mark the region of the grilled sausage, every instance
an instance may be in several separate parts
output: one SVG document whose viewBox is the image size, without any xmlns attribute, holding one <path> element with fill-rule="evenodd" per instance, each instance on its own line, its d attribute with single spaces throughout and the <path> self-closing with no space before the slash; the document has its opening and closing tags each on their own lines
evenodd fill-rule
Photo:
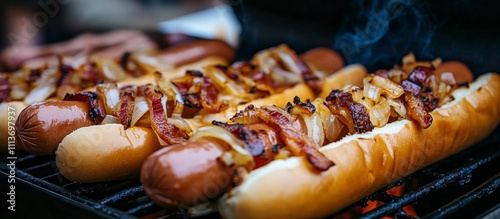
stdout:
<svg viewBox="0 0 500 219">
<path fill-rule="evenodd" d="M 54 154 L 58 145 L 64 137 L 73 131 L 81 127 L 93 125 L 93 123 L 89 115 L 89 108 L 86 102 L 72 101 L 47 101 L 30 105 L 20 113 L 15 125 L 17 133 L 16 140 L 21 148 L 28 152 L 39 155 L 45 155 Z"/>
<path fill-rule="evenodd" d="M 199 139 L 199 140 L 188 142 L 165 148 L 156 152 L 145 161 L 141 171 L 141 180 L 144 186 L 145 191 L 155 202 L 160 203 L 165 207 L 173 209 L 177 207 L 188 206 L 215 198 L 226 191 L 230 184 L 233 170 L 222 163 L 217 159 L 230 147 L 223 142 L 215 139 Z"/>
<path fill-rule="evenodd" d="M 177 208 L 188 207 L 217 197 L 225 193 L 232 182 L 232 175 L 234 169 L 223 164 L 219 159 L 223 153 L 230 150 L 230 147 L 223 141 L 213 138 L 203 138 L 196 140 L 187 142 L 165 148 L 153 154 L 144 162 L 141 173 L 141 180 L 147 194 L 157 203 L 171 209 Z M 263 123 L 246 125 L 255 132 L 264 145 L 265 156 L 269 156 L 274 146 L 282 144 L 278 133 L 268 125 Z M 264 166 L 264 159 L 256 159 L 256 167 Z M 297 128 L 301 125 L 297 123 Z"/>
</svg>

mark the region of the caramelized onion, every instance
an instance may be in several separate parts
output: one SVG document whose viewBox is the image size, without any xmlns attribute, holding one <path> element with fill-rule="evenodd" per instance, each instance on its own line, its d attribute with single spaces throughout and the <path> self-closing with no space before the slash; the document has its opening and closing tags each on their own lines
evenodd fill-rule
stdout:
<svg viewBox="0 0 500 219">
<path fill-rule="evenodd" d="M 316 143 L 319 147 L 319 145 L 323 145 L 324 141 L 324 137 L 325 135 L 322 121 L 320 117 L 316 113 L 311 115 L 304 114 L 300 114 L 300 116 L 303 120 L 306 126 L 307 131 L 307 135 L 313 139 Z"/>
<path fill-rule="evenodd" d="M 106 115 L 101 123 L 102 125 L 107 124 L 120 124 L 120 119 L 112 115 L 108 115 L 110 114 Z"/>
<path fill-rule="evenodd" d="M 161 73 L 157 71 L 154 75 L 155 77 L 155 81 L 158 87 L 162 92 L 164 94 L 165 94 L 168 99 L 175 100 L 174 107 L 172 111 L 171 117 L 181 117 L 182 114 L 184 109 L 184 101 L 182 95 L 177 87 L 170 81 L 163 77 L 162 73 Z"/>
<path fill-rule="evenodd" d="M 96 89 L 99 93 L 104 102 L 105 108 L 106 113 L 114 115 L 117 109 L 118 105 L 120 101 L 120 92 L 116 84 L 112 83 L 103 83 L 105 84 L 100 84 L 96 86 Z"/>
<path fill-rule="evenodd" d="M 118 64 L 111 60 L 98 58 L 94 58 L 97 65 L 97 67 L 105 78 L 112 81 L 117 81 L 125 79 L 129 77 L 128 75 Z"/>
<path fill-rule="evenodd" d="M 56 90 L 56 86 L 53 84 L 43 83 L 38 85 L 33 89 L 32 89 L 30 93 L 25 97 L 24 102 L 29 105 L 34 103 L 37 102 L 42 101 L 46 99 L 52 95 Z"/>
<path fill-rule="evenodd" d="M 322 121 L 323 131 L 325 137 L 328 142 L 332 142 L 339 138 L 342 128 L 340 120 L 334 115 L 332 113 L 325 105 L 322 100 L 318 98 L 311 103 L 315 106 L 316 110 L 315 115 L 316 113 L 319 117 L 320 121 Z M 324 144 L 320 144 L 318 145 L 322 145 Z"/>
<path fill-rule="evenodd" d="M 197 132 L 190 137 L 190 140 L 193 140 L 205 138 L 214 138 L 219 139 L 227 143 L 231 148 L 230 152 L 225 154 L 221 158 L 222 160 L 227 166 L 236 165 L 239 167 L 245 167 L 249 170 L 253 169 L 254 163 L 253 156 L 245 148 L 244 142 L 238 139 L 231 133 L 227 130 L 223 128 L 216 126 L 206 126 L 198 129 Z"/>
<path fill-rule="evenodd" d="M 383 93 L 386 94 L 387 97 L 392 98 L 397 98 L 404 94 L 404 89 L 398 84 L 394 82 L 389 79 L 375 75 L 372 77 L 371 84 L 372 84 L 382 89 Z"/>
<path fill-rule="evenodd" d="M 390 107 L 386 100 L 386 98 L 382 97 L 381 96 L 379 103 L 378 103 L 369 109 L 370 120 L 373 125 L 377 127 L 381 127 L 385 125 L 388 121 L 390 116 Z"/>
<path fill-rule="evenodd" d="M 378 102 L 379 99 L 382 92 L 382 89 L 376 86 L 369 83 L 368 83 L 364 85 L 363 94 L 366 98 L 368 98 L 373 101 Z"/>
<path fill-rule="evenodd" d="M 25 103 L 29 105 L 30 104 L 44 100 L 51 96 L 56 90 L 56 84 L 60 75 L 59 71 L 57 69 L 53 68 L 49 68 L 42 72 L 40 77 L 41 78 L 37 79 L 35 87 L 27 94 L 24 100 Z"/>
</svg>

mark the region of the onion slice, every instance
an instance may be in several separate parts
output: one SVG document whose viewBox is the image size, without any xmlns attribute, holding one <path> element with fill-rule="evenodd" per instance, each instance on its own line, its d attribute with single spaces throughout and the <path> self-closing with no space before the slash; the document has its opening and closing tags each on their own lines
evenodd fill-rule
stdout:
<svg viewBox="0 0 500 219">
<path fill-rule="evenodd" d="M 236 164 L 238 166 L 243 166 L 247 168 L 247 170 L 252 170 L 254 165 L 253 157 L 247 149 L 246 151 L 244 142 L 238 139 L 226 129 L 216 126 L 206 126 L 198 129 L 198 131 L 190 137 L 190 140 L 193 140 L 205 138 L 214 138 L 219 139 L 227 143 L 232 149 L 229 153 L 225 154 L 221 157 L 224 162 L 228 165 Z"/>
<path fill-rule="evenodd" d="M 103 83 L 105 84 L 100 84 L 96 86 L 96 90 L 100 93 L 101 98 L 104 100 L 105 110 L 107 114 L 111 114 L 114 115 L 117 109 L 118 105 L 120 101 L 120 92 L 116 84 L 112 83 Z"/>
</svg>

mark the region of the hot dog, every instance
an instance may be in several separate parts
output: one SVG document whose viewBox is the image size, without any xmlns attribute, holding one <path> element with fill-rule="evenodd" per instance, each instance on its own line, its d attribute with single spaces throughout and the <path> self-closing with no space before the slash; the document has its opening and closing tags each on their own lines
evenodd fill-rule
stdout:
<svg viewBox="0 0 500 219">
<path fill-rule="evenodd" d="M 279 92 L 274 89 L 266 90 L 272 95 L 266 96 L 258 90 L 250 94 L 240 91 L 245 85 L 240 88 L 236 80 L 246 80 L 244 73 L 239 73 L 235 70 L 246 71 L 256 68 L 246 64 L 237 63 L 229 67 L 215 66 L 209 66 L 205 69 L 207 75 L 213 74 L 214 75 L 219 74 L 217 78 L 210 77 L 211 80 L 224 80 L 216 82 L 218 87 L 214 90 L 220 93 L 217 98 L 225 103 L 221 105 L 219 101 L 210 103 L 205 101 L 210 101 L 209 97 L 203 100 L 195 99 L 199 96 L 188 94 L 183 96 L 185 99 L 183 108 L 178 108 L 167 101 L 166 106 L 170 107 L 172 115 L 164 115 L 159 103 L 161 99 L 161 91 L 156 91 L 152 88 L 146 88 L 138 87 L 138 93 L 141 93 L 148 101 L 150 113 L 145 115 L 150 117 L 146 126 L 151 127 L 158 134 L 161 144 L 166 146 L 179 142 L 185 141 L 193 131 L 204 125 L 203 118 L 212 116 L 225 118 L 228 114 L 229 110 L 233 110 L 237 108 L 241 105 L 256 104 L 260 105 L 264 104 L 263 99 L 274 100 L 280 100 L 292 95 L 299 95 L 304 98 L 313 98 L 320 93 L 319 91 L 313 92 L 311 88 L 303 82 L 293 86 L 285 86 L 278 84 L 274 84 L 275 80 L 271 80 L 256 86 L 260 86 L 269 83 L 284 91 Z M 56 152 L 56 164 L 65 177 L 72 180 L 89 182 L 113 180 L 117 177 L 116 170 L 103 167 L 100 171 L 107 173 L 107 177 L 103 177 L 83 178 L 84 173 L 81 171 L 85 169 L 85 164 L 82 162 L 80 168 L 73 168 L 76 170 L 68 171 L 63 170 L 68 166 L 62 162 L 68 159 L 63 157 L 75 157 L 71 150 L 63 150 L 63 148 L 75 147 L 72 142 L 77 142 L 78 136 L 85 136 L 93 127 L 83 129 L 81 128 L 76 130 L 62 140 Z M 345 82 L 337 80 L 347 78 L 351 81 L 361 83 L 362 76 L 366 73 L 364 68 L 358 65 L 347 67 L 342 73 L 336 73 L 326 78 L 324 87 L 329 89 L 333 86 L 338 88 L 343 87 Z M 171 80 L 175 83 L 178 83 L 176 87 L 182 92 L 193 88 L 186 89 L 184 86 L 187 84 L 185 78 L 181 80 Z M 194 78 L 204 83 L 206 79 L 200 80 L 204 75 L 199 72 L 188 72 L 187 77 Z M 282 46 L 269 50 L 276 52 L 289 51 L 287 47 Z M 229 75 L 241 75 L 230 80 L 219 73 L 225 72 Z M 105 156 L 90 159 L 85 155 L 79 155 L 83 160 L 102 159 L 106 159 Z M 103 147 L 98 141 L 87 144 L 95 147 Z M 289 78 L 287 79 L 281 79 L 285 84 L 288 80 L 292 81 L 296 79 Z M 259 70 L 252 73 L 247 73 L 247 75 L 260 74 Z M 262 80 L 265 75 L 258 75 L 257 80 Z M 263 86 L 256 89 L 266 89 L 269 87 Z M 206 90 L 207 94 L 214 91 L 212 90 Z M 194 114 L 198 115 L 193 118 L 189 118 Z M 280 79 L 287 75 L 279 75 Z M 208 89 L 210 85 L 203 85 Z M 234 95 L 229 95 L 228 93 L 234 92 Z M 272 65 L 268 68 L 277 68 Z M 167 98 L 175 100 L 179 97 L 173 98 Z M 135 165 L 141 166 L 142 162 Z M 254 83 L 247 80 L 246 83 Z M 298 93 L 288 92 L 290 90 Z M 198 104 L 204 107 L 195 106 Z M 279 69 L 273 71 L 283 71 Z M 287 104 L 283 100 L 282 104 Z M 115 138 L 121 138 L 119 135 Z M 260 98 L 262 94 L 264 98 Z"/>
<path fill-rule="evenodd" d="M 397 71 L 380 71 L 367 77 L 364 88 L 348 87 L 343 91 L 333 90 L 326 99 L 317 99 L 312 102 L 302 102 L 298 100 L 283 109 L 274 107 L 248 108 L 235 115 L 230 123 L 214 122 L 215 126 L 203 127 L 191 137 L 190 142 L 161 149 L 146 159 L 141 172 L 141 180 L 146 192 L 153 201 L 169 209 L 190 208 L 196 205 L 215 208 L 226 218 L 321 218 L 339 210 L 392 182 L 430 164 L 457 152 L 488 136 L 500 123 L 500 74 L 491 73 L 481 76 L 467 86 L 457 84 L 453 76 L 448 75 L 436 77 L 421 73 L 432 71 L 432 67 L 414 66 L 410 74 L 398 79 L 393 77 Z M 186 170 L 181 163 L 190 163 L 189 157 L 181 155 L 182 161 L 173 158 L 173 154 L 182 154 L 182 145 L 189 145 L 191 151 L 197 144 L 200 148 L 208 142 L 229 149 L 217 158 L 196 154 L 197 163 L 203 163 L 200 159 L 211 160 L 206 167 L 190 166 Z M 181 169 L 184 177 L 193 177 L 197 171 L 215 171 L 210 167 L 221 163 L 232 169 L 234 173 L 225 175 L 231 179 L 229 189 L 212 186 L 219 184 L 220 179 L 208 176 L 224 174 L 228 171 L 208 172 L 198 181 L 205 181 L 207 186 L 180 190 L 191 185 L 174 175 Z M 255 124 L 261 124 L 260 129 L 277 131 L 282 142 L 272 146 L 257 139 L 266 139 L 256 133 L 267 133 L 255 129 Z M 399 82 L 399 87 L 384 80 L 384 84 L 378 84 L 385 76 Z M 387 113 L 380 108 L 389 101 L 392 107 Z M 386 90 L 380 93 L 372 85 Z M 402 105 L 394 104 L 393 100 L 400 100 Z M 417 84 L 421 90 L 413 89 Z"/>
<path fill-rule="evenodd" d="M 16 122 L 17 132 L 17 138 L 19 142 L 19 146 L 24 150 L 31 153 L 41 155 L 49 155 L 54 153 L 61 139 L 78 128 L 85 126 L 89 126 L 93 124 L 92 120 L 88 115 L 89 107 L 86 103 L 78 101 L 47 101 L 49 102 L 36 103 L 29 106 L 21 112 L 20 117 Z M 35 135 L 32 133 L 38 133 Z"/>
</svg>

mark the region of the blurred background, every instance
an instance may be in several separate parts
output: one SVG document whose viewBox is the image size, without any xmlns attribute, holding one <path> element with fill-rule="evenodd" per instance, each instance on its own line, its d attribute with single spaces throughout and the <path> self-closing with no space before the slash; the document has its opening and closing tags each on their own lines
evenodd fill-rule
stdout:
<svg viewBox="0 0 500 219">
<path fill-rule="evenodd" d="M 413 51 L 417 58 L 430 60 L 440 56 L 445 60 L 456 60 L 464 62 L 477 74 L 489 71 L 500 71 L 498 60 L 500 48 L 500 1 L 488 0 L 469 1 L 465 0 L 450 1 L 410 0 L 353 0 L 335 1 L 319 0 L 312 2 L 301 1 L 227 0 L 109 0 L 105 1 L 91 0 L 23 0 L 2 2 L 0 44 L 3 49 L 16 45 L 32 45 L 47 44 L 69 39 L 85 32 L 101 32 L 119 29 L 129 29 L 138 30 L 146 34 L 161 46 L 166 47 L 175 42 L 179 34 L 205 38 L 216 38 L 226 41 L 237 50 L 236 59 L 248 59 L 258 50 L 284 43 L 288 44 L 299 53 L 318 46 L 330 47 L 339 52 L 347 63 L 362 63 L 372 71 L 381 68 L 390 68 L 394 64 L 400 62 L 402 56 Z"/>
</svg>

